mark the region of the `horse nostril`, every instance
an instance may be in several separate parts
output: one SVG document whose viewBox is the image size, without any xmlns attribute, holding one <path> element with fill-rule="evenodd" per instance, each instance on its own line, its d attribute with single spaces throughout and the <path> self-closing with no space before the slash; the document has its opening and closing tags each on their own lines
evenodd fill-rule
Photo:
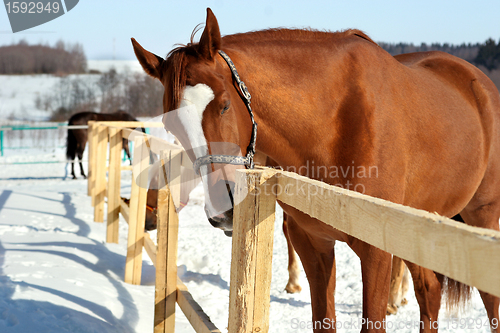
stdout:
<svg viewBox="0 0 500 333">
<path fill-rule="evenodd" d="M 218 228 L 220 224 L 220 222 L 213 220 L 215 219 L 209 218 L 208 219 L 210 223 L 213 227 Z"/>
</svg>

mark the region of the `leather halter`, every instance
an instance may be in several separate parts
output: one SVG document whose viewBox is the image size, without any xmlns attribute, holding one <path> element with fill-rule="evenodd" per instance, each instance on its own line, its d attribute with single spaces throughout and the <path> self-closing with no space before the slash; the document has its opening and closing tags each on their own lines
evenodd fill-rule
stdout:
<svg viewBox="0 0 500 333">
<path fill-rule="evenodd" d="M 251 96 L 244 82 L 240 78 L 234 64 L 228 55 L 224 51 L 220 50 L 218 52 L 227 63 L 238 86 L 240 94 L 248 110 L 252 123 L 252 132 L 249 146 L 247 148 L 247 153 L 245 157 L 241 156 L 221 155 L 209 155 L 203 156 L 195 160 L 193 167 L 196 174 L 199 174 L 199 170 L 202 165 L 214 163 L 218 163 L 240 165 L 245 165 L 250 169 L 254 169 L 254 162 L 253 160 L 255 153 L 257 130 L 257 123 L 255 122 L 253 112 L 250 105 L 251 101 Z"/>
<path fill-rule="evenodd" d="M 151 213 L 156 214 L 157 210 L 157 207 L 153 207 L 146 204 L 146 209 L 150 211 Z"/>
</svg>

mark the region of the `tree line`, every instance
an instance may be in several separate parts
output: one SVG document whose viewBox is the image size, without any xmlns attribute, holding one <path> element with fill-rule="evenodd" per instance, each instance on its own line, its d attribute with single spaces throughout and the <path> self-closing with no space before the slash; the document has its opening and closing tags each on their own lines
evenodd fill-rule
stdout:
<svg viewBox="0 0 500 333">
<path fill-rule="evenodd" d="M 490 38 L 481 46 L 477 55 L 474 61 L 477 65 L 482 65 L 489 70 L 500 69 L 500 39 L 497 45 L 494 40 Z"/>
<path fill-rule="evenodd" d="M 0 46 L 0 74 L 61 74 L 59 75 L 69 74 L 84 73 L 87 69 L 87 60 L 83 48 L 81 44 L 70 44 L 59 41 L 53 46 L 39 44 L 35 45 L 29 45 L 24 39 L 15 44 L 4 46 Z"/>
</svg>

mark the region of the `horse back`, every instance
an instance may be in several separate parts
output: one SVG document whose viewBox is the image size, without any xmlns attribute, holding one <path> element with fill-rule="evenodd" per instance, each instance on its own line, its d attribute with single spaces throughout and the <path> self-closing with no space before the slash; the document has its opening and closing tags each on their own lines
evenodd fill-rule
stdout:
<svg viewBox="0 0 500 333">
<path fill-rule="evenodd" d="M 128 113 L 124 111 L 119 110 L 119 111 L 112 113 L 99 113 L 88 111 L 80 112 L 75 114 L 70 117 L 69 122 L 68 120 L 69 125 L 87 125 L 88 121 L 137 121 L 137 119 Z"/>
<path fill-rule="evenodd" d="M 119 111 L 109 114 L 110 117 L 114 118 L 114 120 L 127 121 L 137 121 L 137 119 L 125 111 L 119 110 Z"/>
<path fill-rule="evenodd" d="M 68 121 L 69 126 L 70 125 L 87 125 L 88 121 L 94 120 L 98 120 L 97 117 L 98 114 L 94 112 L 88 111 L 83 111 L 85 112 L 80 112 L 73 115 L 72 115 Z"/>
<path fill-rule="evenodd" d="M 366 187 L 365 193 L 392 201 L 450 216 L 456 215 L 470 200 L 491 169 L 498 169 L 498 180 L 500 178 L 500 146 L 500 96 L 495 86 L 487 76 L 468 62 L 443 52 L 426 52 L 406 54 L 393 57 L 376 45 L 360 38 L 350 37 L 343 47 L 344 52 L 335 73 L 331 73 L 333 89 L 340 96 L 334 122 L 330 131 L 337 134 L 332 155 L 338 165 L 347 165 L 349 161 L 378 166 L 379 176 L 362 180 Z M 347 75 L 339 75 L 339 69 L 350 68 Z M 321 137 L 328 137 L 326 132 Z"/>
</svg>

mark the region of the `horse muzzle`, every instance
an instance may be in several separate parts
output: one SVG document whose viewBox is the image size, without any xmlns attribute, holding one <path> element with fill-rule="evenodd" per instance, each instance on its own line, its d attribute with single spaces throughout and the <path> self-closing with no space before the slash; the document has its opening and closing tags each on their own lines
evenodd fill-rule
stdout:
<svg viewBox="0 0 500 333">
<path fill-rule="evenodd" d="M 221 214 L 214 216 L 210 216 L 210 213 L 205 209 L 206 214 L 209 221 L 212 226 L 219 229 L 223 230 L 226 236 L 232 236 L 233 224 L 233 209 L 231 209 Z"/>
</svg>

